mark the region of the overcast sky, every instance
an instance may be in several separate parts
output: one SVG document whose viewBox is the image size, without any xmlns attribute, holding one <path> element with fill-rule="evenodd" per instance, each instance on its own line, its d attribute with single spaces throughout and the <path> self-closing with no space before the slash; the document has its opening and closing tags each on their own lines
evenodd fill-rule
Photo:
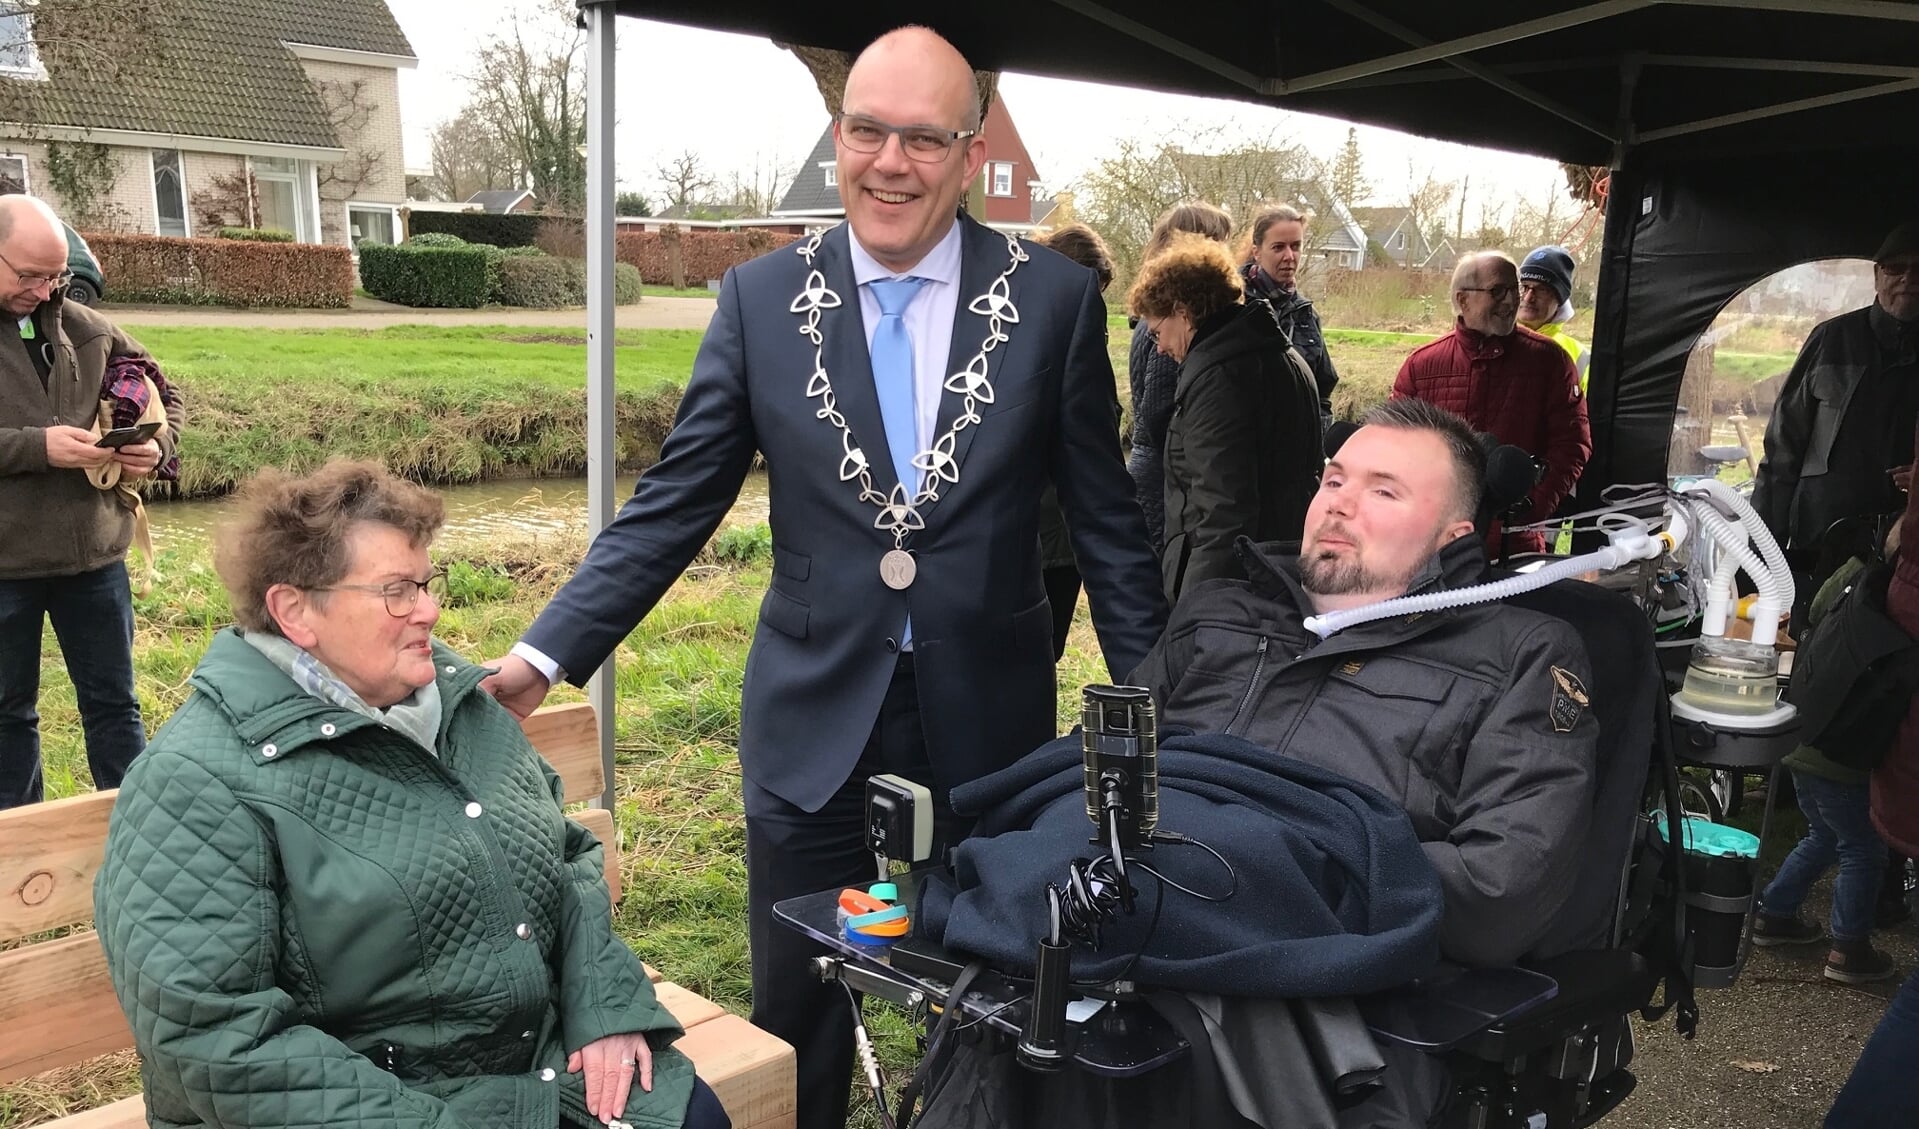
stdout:
<svg viewBox="0 0 1919 1129">
<path fill-rule="evenodd" d="M 789 54 L 759 39 L 636 20 L 621 20 L 617 70 L 616 170 L 623 186 L 658 197 L 656 168 L 667 158 L 689 149 L 700 153 L 708 169 L 721 174 L 772 162 L 796 167 L 827 124 L 827 113 L 806 69 Z M 1345 140 L 1346 122 L 1221 100 L 1171 96 L 1134 89 L 1008 74 L 999 88 L 1047 187 L 1062 190 L 1124 138 L 1154 139 L 1222 128 L 1228 137 L 1289 139 L 1327 157 Z M 479 45 L 530 6 L 529 0 L 387 0 L 419 57 L 418 70 L 400 72 L 408 168 L 430 167 L 428 135 L 434 124 L 456 113 L 467 98 L 464 76 Z M 1466 222 L 1477 223 L 1481 202 L 1521 196 L 1537 201 L 1563 185 L 1557 165 L 1547 160 L 1447 144 L 1362 125 L 1359 140 L 1378 204 L 1403 203 L 1410 161 L 1416 180 L 1431 172 L 1441 180 L 1470 180 Z"/>
</svg>

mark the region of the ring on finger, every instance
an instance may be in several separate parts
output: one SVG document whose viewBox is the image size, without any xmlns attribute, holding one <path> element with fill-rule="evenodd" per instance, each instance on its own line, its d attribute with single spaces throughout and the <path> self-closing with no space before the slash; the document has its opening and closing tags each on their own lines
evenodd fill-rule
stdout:
<svg viewBox="0 0 1919 1129">
<path fill-rule="evenodd" d="M 619 1064 L 623 1067 L 632 1069 L 636 1064 L 635 1060 L 631 1059 L 621 1059 Z"/>
</svg>

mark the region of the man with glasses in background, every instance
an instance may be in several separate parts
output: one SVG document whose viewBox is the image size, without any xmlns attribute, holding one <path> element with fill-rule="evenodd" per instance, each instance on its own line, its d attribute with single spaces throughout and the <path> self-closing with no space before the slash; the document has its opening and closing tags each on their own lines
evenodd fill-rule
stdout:
<svg viewBox="0 0 1919 1129">
<path fill-rule="evenodd" d="M 63 223 L 43 201 L 24 195 L 0 196 L 0 303 L 7 315 L 0 331 L 0 809 L 41 800 L 43 793 L 37 706 L 44 624 L 50 619 L 73 684 L 95 787 L 114 789 L 146 742 L 132 667 L 133 609 L 125 555 L 134 531 L 134 515 L 115 490 L 99 488 L 90 475 L 114 463 L 122 480 L 143 479 L 171 455 L 184 418 L 177 399 L 166 405 L 167 426 L 159 438 L 102 448 L 97 428 L 106 372 L 116 359 L 146 356 L 142 347 L 86 306 L 65 303 L 68 249 Z"/>
<path fill-rule="evenodd" d="M 1824 532 L 1840 519 L 1903 511 L 1913 472 L 1915 419 L 1919 416 L 1919 220 L 1900 225 L 1885 238 L 1874 257 L 1875 303 L 1822 322 L 1811 331 L 1792 366 L 1767 426 L 1763 459 L 1758 468 L 1752 502 L 1797 569 L 1814 570 Z M 1825 577 L 1810 574 L 1806 591 L 1815 591 Z"/>
<path fill-rule="evenodd" d="M 728 271 L 662 457 L 486 686 L 515 713 L 529 713 L 558 679 L 584 682 L 649 611 L 720 525 L 758 452 L 772 479 L 773 568 L 743 678 L 740 725 L 754 1022 L 797 1048 L 799 1129 L 840 1129 L 845 1123 L 853 1056 L 851 1016 L 839 986 L 820 983 L 809 964 L 818 950 L 771 920 L 777 901 L 874 880 L 875 860 L 864 844 L 863 795 L 869 776 L 892 773 L 931 787 L 940 840 L 951 842 L 966 830 L 946 804 L 951 788 L 1005 767 L 1057 734 L 1052 614 L 1042 586 L 1038 504 L 1047 481 L 1056 483 L 1107 664 L 1115 678 L 1142 662 L 1165 622 L 1157 566 L 1120 452 L 1104 307 L 1094 272 L 962 216 L 958 203 L 987 160 L 973 69 L 950 43 L 922 27 L 882 35 L 852 65 L 834 129 L 838 184 L 849 222 Z"/>
<path fill-rule="evenodd" d="M 1560 345 L 1518 324 L 1520 297 L 1518 269 L 1512 258 L 1499 251 L 1480 251 L 1463 255 L 1454 269 L 1451 286 L 1456 321 L 1454 330 L 1412 353 L 1401 366 L 1392 396 L 1422 399 L 1463 417 L 1478 431 L 1528 452 L 1540 468 L 1538 480 L 1513 519 L 1522 524 L 1545 521 L 1572 490 L 1592 453 L 1586 404 L 1573 363 Z M 1537 531 L 1504 536 L 1496 525 L 1487 538 L 1490 555 L 1543 551 L 1547 540 Z"/>
</svg>

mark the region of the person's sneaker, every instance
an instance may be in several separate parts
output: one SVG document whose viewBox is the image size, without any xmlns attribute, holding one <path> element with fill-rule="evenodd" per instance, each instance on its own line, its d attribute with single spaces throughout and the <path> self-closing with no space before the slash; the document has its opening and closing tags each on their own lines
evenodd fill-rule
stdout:
<svg viewBox="0 0 1919 1129">
<path fill-rule="evenodd" d="M 1755 918 L 1752 934 L 1754 946 L 1767 947 L 1795 944 L 1811 944 L 1825 939 L 1825 930 L 1820 926 L 1803 920 L 1795 916 L 1777 915 L 1760 911 Z"/>
<path fill-rule="evenodd" d="M 1859 984 L 1889 979 L 1895 974 L 1895 967 L 1891 958 L 1873 948 L 1868 940 L 1838 944 L 1829 953 L 1823 972 L 1826 978 L 1846 984 Z"/>
</svg>

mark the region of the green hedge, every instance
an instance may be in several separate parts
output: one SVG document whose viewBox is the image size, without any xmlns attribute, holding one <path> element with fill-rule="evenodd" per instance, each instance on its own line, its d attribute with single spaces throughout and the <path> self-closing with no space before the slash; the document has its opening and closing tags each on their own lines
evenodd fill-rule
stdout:
<svg viewBox="0 0 1919 1129">
<path fill-rule="evenodd" d="M 295 238 L 294 233 L 281 229 L 265 229 L 241 227 L 220 227 L 215 234 L 219 238 L 245 241 L 266 242 L 293 242 Z"/>
<path fill-rule="evenodd" d="M 614 283 L 615 305 L 635 304 L 641 300 L 643 291 L 643 281 L 638 269 L 629 263 L 616 262 L 614 266 Z"/>
<path fill-rule="evenodd" d="M 426 232 L 412 235 L 405 241 L 409 246 L 432 247 L 449 247 L 468 246 L 467 241 L 456 235 L 440 232 Z"/>
<path fill-rule="evenodd" d="M 360 273 L 362 286 L 376 299 L 417 307 L 452 307 L 477 308 L 485 304 L 490 296 L 489 256 L 477 247 L 435 247 L 431 246 L 363 244 L 360 249 Z"/>
<path fill-rule="evenodd" d="M 543 255 L 503 257 L 500 264 L 500 284 L 497 297 L 500 303 L 513 306 L 551 308 L 583 305 L 585 301 L 586 277 L 584 264 L 581 260 L 561 259 Z"/>
<path fill-rule="evenodd" d="M 415 235 L 426 233 L 446 233 L 458 236 L 472 243 L 482 243 L 502 247 L 529 246 L 535 243 L 541 225 L 547 217 L 536 215 L 414 211 L 410 214 L 409 231 Z"/>
</svg>

